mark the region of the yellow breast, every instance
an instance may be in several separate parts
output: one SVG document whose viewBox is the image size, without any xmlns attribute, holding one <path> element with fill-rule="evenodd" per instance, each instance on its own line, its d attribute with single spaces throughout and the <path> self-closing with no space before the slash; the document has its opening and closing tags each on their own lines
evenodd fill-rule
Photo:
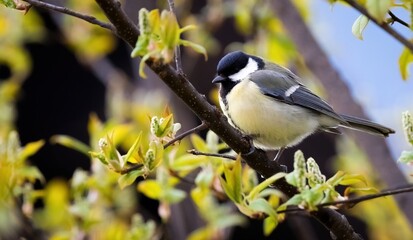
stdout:
<svg viewBox="0 0 413 240">
<path fill-rule="evenodd" d="M 309 114 L 308 110 L 302 108 L 277 101 L 273 98 L 262 94 L 256 84 L 248 80 L 245 80 L 236 85 L 226 97 L 227 103 L 227 111 L 224 110 L 225 115 L 230 119 L 230 123 L 235 127 L 239 128 L 242 132 L 253 137 L 255 146 L 262 149 L 278 149 L 282 147 L 292 146 L 298 143 L 304 138 L 313 132 L 319 127 L 318 118 L 315 114 Z"/>
</svg>

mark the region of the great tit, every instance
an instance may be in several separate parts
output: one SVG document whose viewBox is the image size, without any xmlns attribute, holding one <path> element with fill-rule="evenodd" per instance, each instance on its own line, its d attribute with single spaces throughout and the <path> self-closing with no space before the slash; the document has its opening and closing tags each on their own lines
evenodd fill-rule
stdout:
<svg viewBox="0 0 413 240">
<path fill-rule="evenodd" d="M 211 83 L 220 83 L 219 98 L 220 106 L 229 123 L 251 139 L 255 147 L 264 150 L 279 150 L 274 160 L 279 159 L 283 150 L 299 143 L 305 138 L 317 131 L 322 131 L 339 134 L 338 126 L 344 127 L 385 137 L 394 132 L 394 130 L 361 118 L 336 113 L 331 106 L 300 83 L 300 78 L 287 69 L 256 56 L 250 55 L 240 51 L 236 51 L 225 55 L 219 62 L 217 66 L 217 75 Z"/>
</svg>

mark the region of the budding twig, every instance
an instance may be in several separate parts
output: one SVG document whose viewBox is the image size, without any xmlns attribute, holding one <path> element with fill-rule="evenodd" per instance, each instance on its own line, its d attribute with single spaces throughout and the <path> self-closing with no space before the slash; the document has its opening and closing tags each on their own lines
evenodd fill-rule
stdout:
<svg viewBox="0 0 413 240">
<path fill-rule="evenodd" d="M 177 136 L 173 139 L 164 145 L 163 147 L 166 148 L 170 146 L 177 141 L 181 140 L 187 136 L 191 134 L 208 128 L 208 125 L 204 122 L 201 123 L 201 124 L 196 127 L 189 130 Z"/>
</svg>

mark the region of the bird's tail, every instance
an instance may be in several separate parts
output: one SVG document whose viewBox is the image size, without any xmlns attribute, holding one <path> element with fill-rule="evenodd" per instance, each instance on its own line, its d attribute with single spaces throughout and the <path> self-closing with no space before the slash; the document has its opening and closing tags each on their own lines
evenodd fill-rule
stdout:
<svg viewBox="0 0 413 240">
<path fill-rule="evenodd" d="M 350 125 L 341 125 L 341 126 L 348 128 L 365 132 L 372 134 L 381 136 L 386 137 L 390 134 L 395 132 L 394 130 L 379 124 L 363 119 L 351 116 L 345 115 L 339 115 Z"/>
</svg>

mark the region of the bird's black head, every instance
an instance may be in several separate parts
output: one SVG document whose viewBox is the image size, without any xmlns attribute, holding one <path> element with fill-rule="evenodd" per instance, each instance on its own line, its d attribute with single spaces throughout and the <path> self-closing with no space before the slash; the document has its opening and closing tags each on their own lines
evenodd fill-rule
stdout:
<svg viewBox="0 0 413 240">
<path fill-rule="evenodd" d="M 236 51 L 226 54 L 219 62 L 217 68 L 217 77 L 212 81 L 215 83 L 226 81 L 231 81 L 238 82 L 242 80 L 250 74 L 258 69 L 262 69 L 264 65 L 264 61 L 260 58 L 255 56 L 252 56 L 240 51 Z"/>
</svg>

